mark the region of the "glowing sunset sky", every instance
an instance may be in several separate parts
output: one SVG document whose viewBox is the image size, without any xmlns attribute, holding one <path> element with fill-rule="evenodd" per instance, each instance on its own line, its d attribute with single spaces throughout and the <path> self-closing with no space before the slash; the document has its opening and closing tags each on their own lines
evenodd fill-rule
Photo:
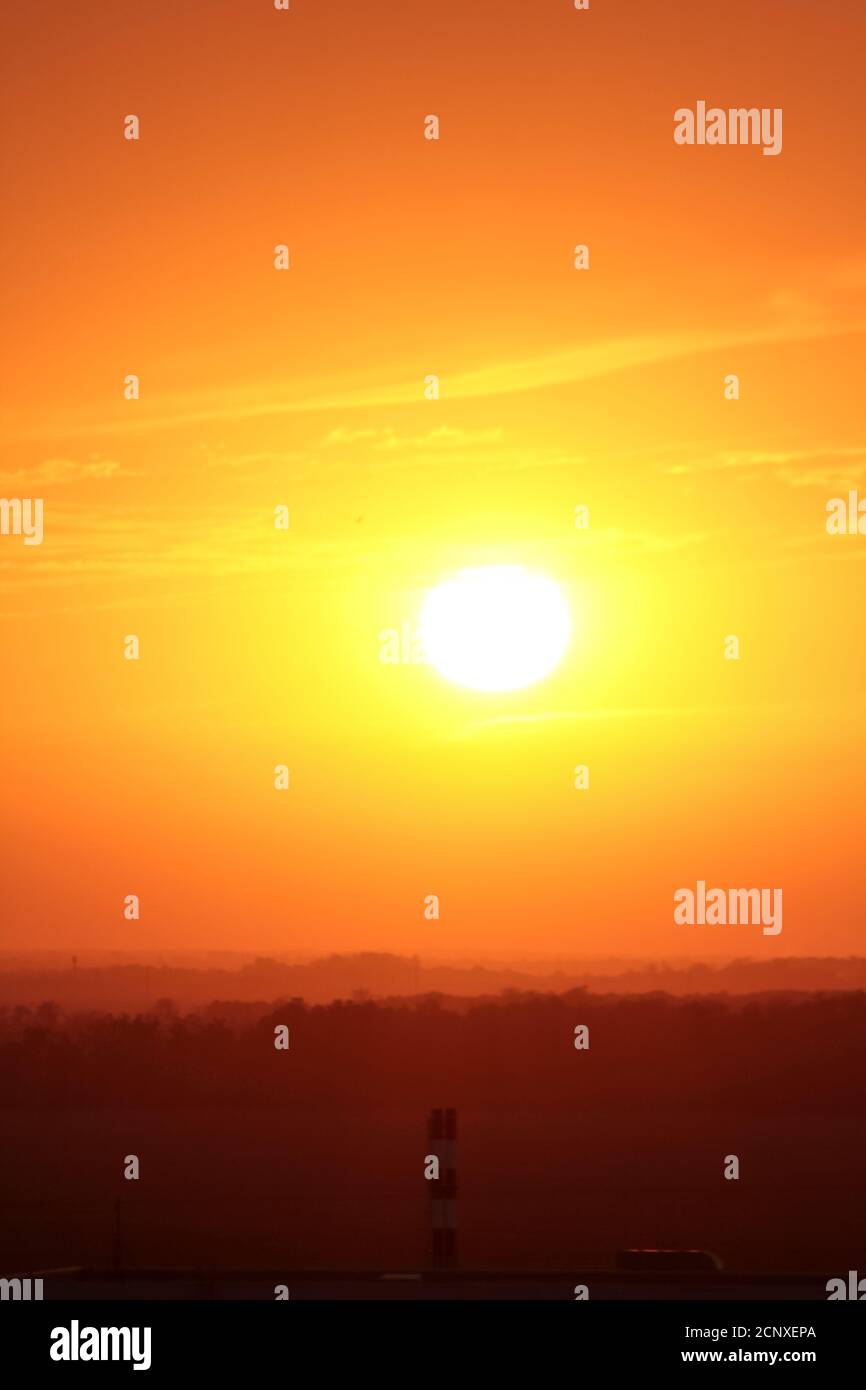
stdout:
<svg viewBox="0 0 866 1390">
<path fill-rule="evenodd" d="M 4 947 L 473 951 L 486 955 L 782 955 L 862 952 L 866 537 L 826 534 L 826 501 L 866 485 L 863 379 L 866 279 L 862 189 L 863 15 L 849 0 L 779 6 L 594 1 L 584 14 L 562 0 L 386 5 L 296 0 L 287 15 L 253 2 L 24 5 L 4 18 L 2 282 L 6 324 L 1 495 L 45 498 L 45 543 L 0 536 L 0 645 L 3 661 Z M 538 685 L 503 695 L 460 689 L 423 665 L 381 662 L 381 631 L 416 623 L 428 588 L 464 566 L 520 564 L 554 578 L 567 598 L 576 630 L 561 666 Z M 785 931 L 675 926 L 672 892 L 695 881 L 785 888 Z M 784 108 L 784 151 L 675 146 L 672 113 L 697 102 Z M 141 895 L 141 922 L 122 920 L 127 893 Z M 140 115 L 141 141 L 121 138 L 126 113 Z M 127 633 L 141 637 L 141 660 L 122 659 Z M 126 374 L 141 376 L 141 400 L 123 399 Z M 723 660 L 725 635 L 739 635 L 741 660 Z M 274 245 L 286 242 L 292 269 L 274 270 Z M 290 766 L 290 791 L 273 790 L 277 763 Z M 590 246 L 590 270 L 573 269 L 575 244 Z M 424 921 L 423 899 L 439 894 L 441 919 Z M 574 790 L 574 765 L 589 765 L 590 790 Z M 441 119 L 439 142 L 422 137 L 427 113 Z M 728 373 L 741 377 L 741 399 L 723 398 Z M 289 532 L 273 528 L 276 505 L 289 506 Z M 424 399 L 427 375 L 439 375 L 441 399 Z"/>
</svg>

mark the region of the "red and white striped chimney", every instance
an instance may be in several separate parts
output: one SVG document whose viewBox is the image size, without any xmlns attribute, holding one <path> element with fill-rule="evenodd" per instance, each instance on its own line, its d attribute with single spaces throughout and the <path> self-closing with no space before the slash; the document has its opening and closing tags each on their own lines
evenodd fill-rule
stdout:
<svg viewBox="0 0 866 1390">
<path fill-rule="evenodd" d="M 439 1178 L 429 1180 L 430 1198 L 431 1249 L 433 1268 L 454 1268 L 457 1264 L 457 1163 L 456 1155 L 457 1113 L 455 1108 L 442 1109 L 431 1109 L 428 1118 L 428 1153 L 439 1159 Z"/>
</svg>

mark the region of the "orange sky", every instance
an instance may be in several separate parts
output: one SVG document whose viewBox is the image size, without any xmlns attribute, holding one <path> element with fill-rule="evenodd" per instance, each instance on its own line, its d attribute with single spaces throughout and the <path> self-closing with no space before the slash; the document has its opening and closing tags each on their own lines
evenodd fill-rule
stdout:
<svg viewBox="0 0 866 1390">
<path fill-rule="evenodd" d="M 866 486 L 862 393 L 866 282 L 862 186 L 864 16 L 849 0 L 773 5 L 595 0 L 584 14 L 564 0 L 364 4 L 295 0 L 288 15 L 259 0 L 24 6 L 3 18 L 2 173 L 7 209 L 0 235 L 7 350 L 2 393 L 2 496 L 45 499 L 44 544 L 0 535 L 0 650 L 3 662 L 3 946 L 383 950 L 513 956 L 709 956 L 861 953 L 865 537 L 826 534 L 826 500 Z M 559 671 L 528 691 L 484 696 L 448 684 L 427 667 L 380 662 L 381 630 L 414 623 L 428 587 L 460 566 L 522 562 L 558 580 L 572 608 L 577 635 Z M 784 887 L 784 932 L 674 925 L 672 892 L 701 878 L 718 885 Z M 784 152 L 674 145 L 673 111 L 697 103 L 784 109 Z M 141 895 L 141 922 L 123 921 L 125 894 Z M 290 792 L 274 792 L 273 766 L 291 767 Z M 140 635 L 141 661 L 123 660 L 125 634 Z M 126 114 L 140 115 L 141 141 L 121 138 Z M 290 245 L 291 270 L 273 270 L 273 247 Z M 141 376 L 141 400 L 123 400 L 126 374 Z M 424 921 L 423 897 L 440 895 L 441 919 Z M 577 242 L 590 245 L 590 271 L 573 270 Z M 573 790 L 576 763 L 590 766 L 590 791 Z M 741 637 L 740 662 L 721 656 L 728 633 Z M 741 400 L 724 400 L 726 374 L 740 375 Z M 440 141 L 422 138 L 427 114 L 440 116 Z M 272 527 L 278 503 L 291 509 L 288 534 Z M 440 375 L 441 399 L 423 398 L 427 374 Z M 576 505 L 590 507 L 589 530 L 573 527 Z"/>
</svg>

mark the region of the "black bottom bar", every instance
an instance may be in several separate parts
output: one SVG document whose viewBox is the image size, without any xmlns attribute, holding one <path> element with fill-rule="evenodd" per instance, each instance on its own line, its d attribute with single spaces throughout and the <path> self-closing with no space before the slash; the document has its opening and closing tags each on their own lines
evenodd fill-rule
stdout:
<svg viewBox="0 0 866 1390">
<path fill-rule="evenodd" d="M 346 1368 L 344 1374 L 406 1379 L 436 1361 L 447 1380 L 472 1371 L 476 1358 L 483 1364 L 486 1385 L 501 1364 L 510 1384 L 520 1374 L 544 1384 L 559 1357 L 574 1375 L 589 1368 L 615 1376 L 621 1372 L 671 1370 L 702 1365 L 800 1367 L 821 1375 L 821 1384 L 847 1364 L 857 1366 L 863 1348 L 866 1310 L 852 1302 L 603 1302 L 562 1300 L 560 1304 L 476 1302 L 464 1308 L 456 1285 L 449 1300 L 388 1310 L 383 1300 L 206 1302 L 57 1302 L 0 1304 L 0 1372 L 62 1380 L 81 1374 L 98 1379 L 104 1369 L 114 1377 L 134 1374 L 137 1363 L 142 1384 L 192 1372 L 201 1376 L 288 1374 L 304 1366 L 318 1376 Z M 444 1358 L 447 1335 L 461 1338 Z M 420 1338 L 431 1339 L 419 1361 Z"/>
</svg>

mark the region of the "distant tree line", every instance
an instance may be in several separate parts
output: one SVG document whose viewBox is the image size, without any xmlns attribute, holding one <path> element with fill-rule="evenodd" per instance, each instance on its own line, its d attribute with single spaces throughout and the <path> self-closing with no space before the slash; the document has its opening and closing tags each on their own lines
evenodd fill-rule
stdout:
<svg viewBox="0 0 866 1390">
<path fill-rule="evenodd" d="M 861 1105 L 866 1081 L 866 992 L 787 996 L 776 992 L 758 996 L 676 998 L 661 994 L 609 998 L 579 990 L 563 995 L 512 993 L 476 1001 L 438 997 L 380 1002 L 362 999 L 312 1006 L 297 998 L 270 1005 L 221 1003 L 181 1016 L 167 999 L 146 1014 L 64 1013 L 55 1004 L 0 1009 L 0 1101 L 7 1106 L 181 1106 L 239 1104 L 272 1107 L 350 1104 L 375 1107 L 445 1097 L 448 1103 L 532 1107 L 576 1103 L 584 1108 L 733 1105 L 748 1110 L 851 1110 Z M 575 1029 L 587 1027 L 589 1047 L 575 1048 Z M 275 1048 L 276 1029 L 288 1029 L 288 1049 Z"/>
</svg>

